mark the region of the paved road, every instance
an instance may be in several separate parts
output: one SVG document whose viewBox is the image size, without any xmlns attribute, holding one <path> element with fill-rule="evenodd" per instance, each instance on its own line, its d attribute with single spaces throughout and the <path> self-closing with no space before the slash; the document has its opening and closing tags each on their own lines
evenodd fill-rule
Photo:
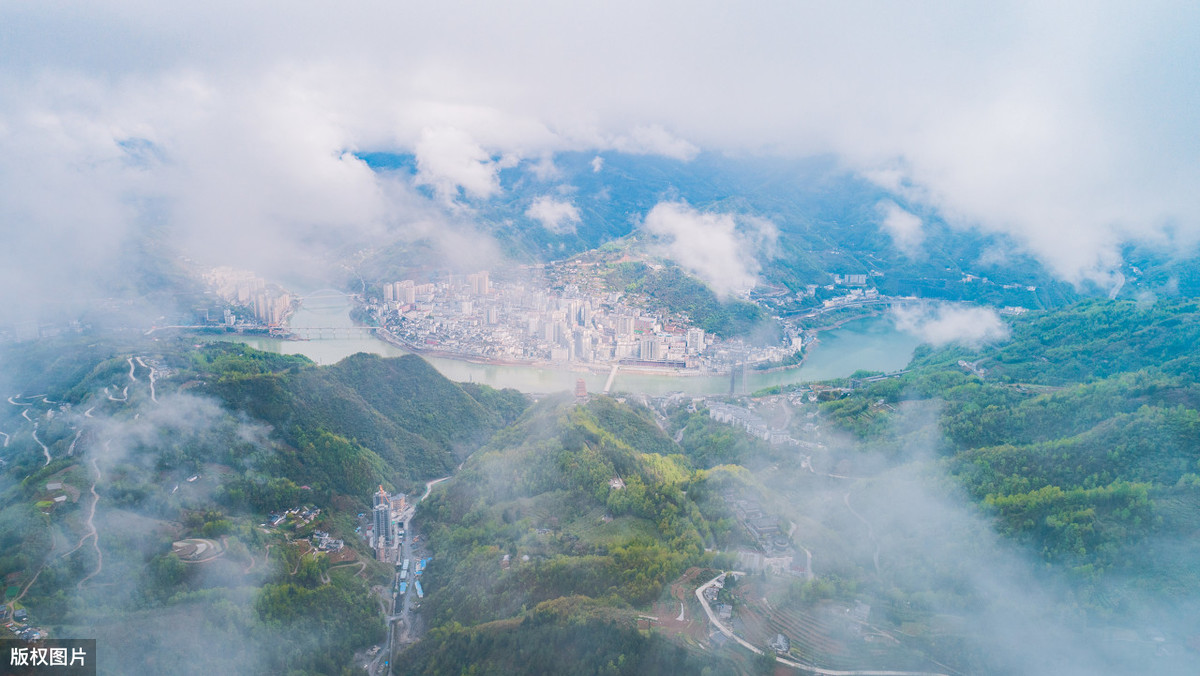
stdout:
<svg viewBox="0 0 1200 676">
<path fill-rule="evenodd" d="M 1110 290 L 1107 297 L 1111 300 L 1116 298 L 1119 294 L 1126 282 L 1126 277 L 1122 272 L 1118 271 L 1115 276 L 1116 279 L 1114 285 Z"/>
<path fill-rule="evenodd" d="M 881 571 L 879 562 L 880 552 L 878 542 L 875 536 L 872 524 L 852 507 L 850 503 L 850 498 L 851 492 L 846 492 L 843 497 L 844 504 L 851 513 L 861 522 L 866 525 L 868 532 L 868 537 L 874 547 L 873 558 L 874 567 L 876 572 L 877 578 L 881 576 Z"/>
<path fill-rule="evenodd" d="M 448 476 L 426 482 L 425 493 L 401 515 L 405 535 L 400 548 L 400 560 L 410 559 L 410 570 L 407 578 L 408 590 L 406 594 L 395 597 L 388 618 L 388 634 L 383 648 L 367 667 L 368 673 L 374 676 L 392 675 L 391 656 L 395 649 L 410 645 L 418 638 L 413 634 L 415 619 L 413 614 L 414 608 L 419 602 L 416 596 L 414 585 L 417 560 L 427 555 L 423 545 L 412 541 L 416 534 L 412 531 L 411 524 L 417 505 L 429 496 L 434 485 L 452 478 Z M 395 589 L 400 581 L 400 571 L 396 570 L 391 588 Z"/>
<path fill-rule="evenodd" d="M 827 676 L 948 676 L 937 672 L 924 672 L 881 670 L 832 670 L 776 656 L 778 662 L 806 672 Z M 695 595 L 703 608 L 710 622 L 714 625 L 725 635 L 756 654 L 763 654 L 763 650 L 751 644 L 739 636 L 735 635 L 731 629 L 720 622 L 702 593 L 707 589 L 717 584 L 723 576 L 719 575 L 695 590 Z M 737 576 L 745 576 L 744 572 L 735 571 L 727 574 Z"/>
</svg>

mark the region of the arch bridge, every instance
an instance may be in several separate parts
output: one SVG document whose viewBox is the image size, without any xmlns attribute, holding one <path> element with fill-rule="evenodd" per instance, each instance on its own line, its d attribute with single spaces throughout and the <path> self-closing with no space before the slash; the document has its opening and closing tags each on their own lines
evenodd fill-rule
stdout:
<svg viewBox="0 0 1200 676">
<path fill-rule="evenodd" d="M 297 296 L 298 299 L 305 300 L 331 298 L 340 298 L 353 297 L 355 294 L 335 289 L 321 289 L 302 295 Z"/>
</svg>

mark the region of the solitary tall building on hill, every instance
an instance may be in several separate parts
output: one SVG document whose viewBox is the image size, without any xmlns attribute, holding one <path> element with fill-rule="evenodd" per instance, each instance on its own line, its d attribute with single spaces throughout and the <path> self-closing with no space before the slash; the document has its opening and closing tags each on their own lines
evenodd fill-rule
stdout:
<svg viewBox="0 0 1200 676">
<path fill-rule="evenodd" d="M 380 485 L 378 492 L 374 496 L 373 522 L 372 522 L 375 541 L 375 547 L 381 559 L 386 558 L 381 551 L 398 543 L 397 530 L 393 515 L 391 499 Z"/>
</svg>

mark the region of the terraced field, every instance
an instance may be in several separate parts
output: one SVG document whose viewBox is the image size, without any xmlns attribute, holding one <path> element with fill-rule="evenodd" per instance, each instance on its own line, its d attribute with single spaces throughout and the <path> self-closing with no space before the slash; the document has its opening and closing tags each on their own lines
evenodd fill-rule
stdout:
<svg viewBox="0 0 1200 676">
<path fill-rule="evenodd" d="M 214 540 L 197 538 L 190 538 L 173 543 L 172 550 L 182 561 L 189 563 L 201 563 L 213 560 L 224 554 L 224 547 L 218 542 Z"/>
<path fill-rule="evenodd" d="M 734 597 L 738 600 L 732 624 L 734 631 L 752 644 L 765 648 L 777 634 L 784 634 L 790 640 L 790 655 L 795 660 L 832 669 L 847 670 L 866 670 L 889 669 L 924 670 L 931 668 L 927 660 L 904 646 L 896 637 L 853 619 L 845 605 L 827 601 L 806 607 L 794 604 L 775 606 L 764 599 L 764 589 L 757 585 L 737 588 Z"/>
</svg>

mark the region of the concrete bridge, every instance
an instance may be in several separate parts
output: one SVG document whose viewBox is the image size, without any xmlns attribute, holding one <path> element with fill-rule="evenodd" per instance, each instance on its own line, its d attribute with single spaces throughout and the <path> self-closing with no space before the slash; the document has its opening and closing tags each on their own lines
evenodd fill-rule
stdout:
<svg viewBox="0 0 1200 676">
<path fill-rule="evenodd" d="M 378 330 L 378 327 L 355 326 L 342 326 L 338 327 L 288 327 L 281 330 L 296 338 L 306 340 L 337 339 L 347 339 L 373 337 Z"/>
<path fill-rule="evenodd" d="M 619 364 L 614 364 L 603 388 L 603 393 L 607 395 L 610 391 L 613 384 L 619 368 Z"/>
</svg>

